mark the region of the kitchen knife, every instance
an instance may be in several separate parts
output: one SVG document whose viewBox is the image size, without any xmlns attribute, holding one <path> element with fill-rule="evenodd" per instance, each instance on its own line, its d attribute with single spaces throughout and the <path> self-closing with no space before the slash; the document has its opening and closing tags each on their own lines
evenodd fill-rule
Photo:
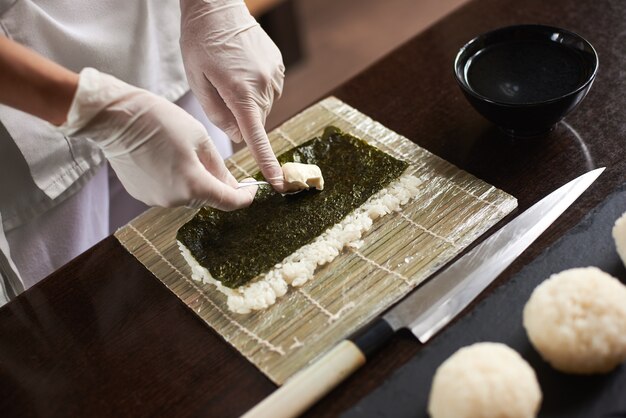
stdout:
<svg viewBox="0 0 626 418">
<path fill-rule="evenodd" d="M 426 342 L 465 308 L 588 188 L 605 169 L 598 168 L 571 181 L 542 199 L 467 253 L 457 261 L 415 290 L 401 302 L 354 336 L 341 342 L 318 360 L 292 377 L 282 386 L 243 416 L 247 418 L 265 417 L 280 418 L 297 416 L 306 410 L 360 367 L 401 328 L 409 328 L 422 343 Z"/>
</svg>

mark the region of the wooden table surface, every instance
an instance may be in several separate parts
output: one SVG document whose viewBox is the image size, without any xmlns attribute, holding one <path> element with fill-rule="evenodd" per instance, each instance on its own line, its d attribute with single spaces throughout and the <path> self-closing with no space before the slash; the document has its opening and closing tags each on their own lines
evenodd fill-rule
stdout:
<svg viewBox="0 0 626 418">
<path fill-rule="evenodd" d="M 624 149 L 626 142 L 626 2 L 619 0 L 580 1 L 562 0 L 475 0 L 402 46 L 332 94 L 436 154 L 517 197 L 521 211 L 563 183 L 596 166 L 607 166 L 606 172 L 547 232 L 501 275 L 492 288 L 505 281 L 568 230 L 595 205 L 626 180 Z M 210 329 L 133 258 L 113 237 L 109 237 L 0 310 L 0 409 L 2 416 L 97 416 L 102 415 L 145 416 L 149 415 L 230 417 L 240 415 L 275 389 L 274 385 Z M 563 27 L 584 35 L 596 48 L 600 58 L 600 71 L 588 97 L 548 138 L 529 141 L 509 141 L 475 112 L 463 98 L 453 78 L 452 63 L 456 52 L 469 38 L 491 29 L 516 23 L 542 23 Z M 401 333 L 368 364 L 308 412 L 309 416 L 335 416 L 353 405 L 422 348 L 409 333 Z"/>
</svg>

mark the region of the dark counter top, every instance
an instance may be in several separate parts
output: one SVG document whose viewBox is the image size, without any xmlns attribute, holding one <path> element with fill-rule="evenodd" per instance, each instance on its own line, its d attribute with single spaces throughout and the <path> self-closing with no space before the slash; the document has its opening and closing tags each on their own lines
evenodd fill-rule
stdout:
<svg viewBox="0 0 626 418">
<path fill-rule="evenodd" d="M 403 45 L 332 94 L 427 149 L 518 198 L 521 211 L 563 183 L 594 167 L 607 166 L 601 178 L 478 299 L 483 300 L 563 235 L 626 179 L 626 69 L 626 3 L 620 0 L 581 1 L 557 0 L 475 0 Z M 100 415 L 239 416 L 275 389 L 274 385 L 200 320 L 143 267 L 112 237 L 108 237 L 0 310 L 0 408 L 4 416 L 96 416 Z M 539 23 L 559 26 L 581 34 L 595 46 L 601 61 L 598 76 L 587 98 L 551 135 L 541 140 L 510 141 L 472 109 L 455 83 L 451 64 L 458 49 L 475 35 L 495 28 L 518 23 Z M 308 412 L 310 416 L 334 416 L 352 407 L 423 348 L 409 333 L 401 333 L 368 364 Z"/>
</svg>

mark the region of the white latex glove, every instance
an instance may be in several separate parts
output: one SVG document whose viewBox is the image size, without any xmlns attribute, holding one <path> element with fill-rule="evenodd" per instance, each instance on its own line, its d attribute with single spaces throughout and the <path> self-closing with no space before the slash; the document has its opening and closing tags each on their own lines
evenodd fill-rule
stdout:
<svg viewBox="0 0 626 418">
<path fill-rule="evenodd" d="M 186 205 L 192 207 L 209 206 L 224 210 L 232 210 L 248 206 L 252 201 L 256 192 L 256 187 L 236 188 L 237 181 L 227 169 L 203 125 L 182 109 L 166 100 L 145 90 L 131 86 L 109 75 L 87 67 L 80 74 L 79 84 L 65 123 L 59 129 L 68 136 L 89 138 L 101 148 L 126 190 L 135 198 L 149 205 L 168 207 Z"/>
<path fill-rule="evenodd" d="M 189 84 L 210 120 L 227 134 L 231 140 L 238 142 L 245 140 L 264 177 L 279 193 L 284 190 L 282 172 L 270 144 L 264 127 L 265 121 L 274 101 L 283 92 L 284 68 L 280 51 L 250 14 L 243 0 L 181 0 L 181 36 L 180 40 L 184 63 Z"/>
</svg>

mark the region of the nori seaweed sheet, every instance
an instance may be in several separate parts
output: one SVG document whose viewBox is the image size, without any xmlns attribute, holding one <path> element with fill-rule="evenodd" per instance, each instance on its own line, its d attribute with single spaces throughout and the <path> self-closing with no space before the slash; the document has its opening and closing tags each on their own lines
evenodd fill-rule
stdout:
<svg viewBox="0 0 626 418">
<path fill-rule="evenodd" d="M 320 167 L 325 181 L 324 191 L 310 190 L 283 196 L 269 187 L 260 187 L 253 203 L 247 208 L 229 212 L 225 212 L 210 208 L 203 208 L 189 221 L 178 230 L 177 239 L 187 247 L 198 262 L 209 270 L 213 277 L 232 289 L 245 284 L 258 275 L 267 272 L 286 257 L 301 247 L 311 242 L 328 228 L 340 221 L 374 194 L 402 174 L 409 164 L 389 155 L 353 136 L 329 125 L 322 134 L 277 157 L 280 163 L 293 162 L 316 164 Z"/>
</svg>

